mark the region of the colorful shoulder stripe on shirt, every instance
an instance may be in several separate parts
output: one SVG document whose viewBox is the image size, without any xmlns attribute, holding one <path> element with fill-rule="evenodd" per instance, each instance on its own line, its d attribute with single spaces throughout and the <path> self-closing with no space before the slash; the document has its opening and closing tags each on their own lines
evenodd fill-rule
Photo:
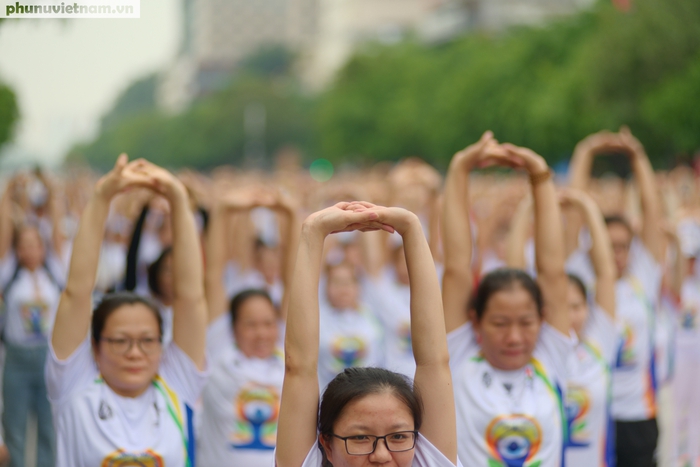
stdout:
<svg viewBox="0 0 700 467">
<path fill-rule="evenodd" d="M 177 395 L 158 374 L 152 383 L 157 390 L 161 393 L 166 401 L 168 412 L 174 421 L 181 435 L 185 453 L 186 463 L 186 467 L 194 467 L 194 438 L 192 418 L 193 418 L 193 412 L 191 408 L 185 404 L 186 420 L 182 413 L 181 406 Z M 185 432 L 185 422 L 187 426 L 187 435 Z"/>
</svg>

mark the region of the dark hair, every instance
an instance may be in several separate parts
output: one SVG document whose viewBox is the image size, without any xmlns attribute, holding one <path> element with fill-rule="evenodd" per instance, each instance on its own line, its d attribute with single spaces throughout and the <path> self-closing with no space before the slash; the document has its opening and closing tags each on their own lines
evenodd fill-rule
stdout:
<svg viewBox="0 0 700 467">
<path fill-rule="evenodd" d="M 256 254 L 265 249 L 270 249 L 274 247 L 272 246 L 267 244 L 261 237 L 257 237 L 255 240 L 254 245 L 254 251 Z"/>
<path fill-rule="evenodd" d="M 610 225 L 617 224 L 623 226 L 628 232 L 632 237 L 634 234 L 632 227 L 626 218 L 622 216 L 617 215 L 604 216 L 605 225 L 609 227 Z"/>
<path fill-rule="evenodd" d="M 161 292 L 159 282 L 159 277 L 162 269 L 168 256 L 172 255 L 172 247 L 168 246 L 162 252 L 155 262 L 149 265 L 147 271 L 147 277 L 149 289 L 154 296 L 161 297 Z"/>
<path fill-rule="evenodd" d="M 572 284 L 578 289 L 584 298 L 585 301 L 587 298 L 587 292 L 586 287 L 580 277 L 574 274 L 568 273 L 567 275 L 570 282 Z"/>
<path fill-rule="evenodd" d="M 414 430 L 419 430 L 422 424 L 423 408 L 423 402 L 417 389 L 408 377 L 385 369 L 368 367 L 364 368 L 353 367 L 346 369 L 332 380 L 324 391 L 320 406 L 318 421 L 318 432 L 327 439 L 332 435 L 335 423 L 347 405 L 351 402 L 369 395 L 390 392 L 407 406 L 413 417 L 414 423 Z M 324 449 L 319 442 L 319 448 L 323 455 L 322 467 L 332 467 L 326 456 Z"/>
<path fill-rule="evenodd" d="M 151 300 L 131 292 L 118 292 L 105 295 L 95 309 L 94 309 L 91 322 L 91 329 L 93 341 L 96 343 L 100 341 L 103 330 L 107 320 L 111 314 L 119 308 L 125 305 L 141 304 L 146 306 L 150 312 L 152 312 L 156 319 L 158 324 L 159 335 L 162 337 L 163 333 L 163 321 L 157 306 Z"/>
<path fill-rule="evenodd" d="M 538 315 L 542 316 L 543 310 L 543 300 L 541 291 L 538 285 L 532 277 L 523 270 L 510 268 L 502 268 L 493 271 L 484 276 L 478 286 L 473 301 L 473 309 L 476 314 L 476 318 L 479 322 L 484 316 L 489 299 L 496 293 L 503 290 L 511 289 L 518 285 L 525 289 L 529 294 L 537 306 Z"/>
<path fill-rule="evenodd" d="M 231 323 L 234 328 L 239 316 L 241 306 L 252 297 L 261 297 L 268 301 L 275 311 L 277 310 L 270 296 L 265 290 L 257 289 L 246 289 L 234 296 L 230 301 L 229 310 L 231 318 Z"/>
</svg>

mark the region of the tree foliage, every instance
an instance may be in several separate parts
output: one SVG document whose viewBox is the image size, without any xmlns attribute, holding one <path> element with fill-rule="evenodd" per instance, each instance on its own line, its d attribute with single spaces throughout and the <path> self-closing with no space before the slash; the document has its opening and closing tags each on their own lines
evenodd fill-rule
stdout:
<svg viewBox="0 0 700 467">
<path fill-rule="evenodd" d="M 16 96 L 12 89 L 0 81 L 0 147 L 10 140 L 14 128 L 19 118 L 19 111 Z M 0 27 L 2 24 L 4 19 L 0 19 Z"/>
<path fill-rule="evenodd" d="M 373 159 L 394 159 L 416 154 L 444 167 L 453 153 L 488 129 L 494 130 L 498 138 L 534 148 L 553 162 L 566 158 L 579 139 L 602 128 L 614 129 L 628 123 L 647 145 L 657 164 L 663 164 L 665 157 L 677 151 L 689 151 L 700 147 L 700 112 L 697 108 L 700 72 L 700 3 L 695 0 L 637 0 L 629 14 L 621 13 L 604 1 L 589 11 L 540 28 L 515 28 L 502 35 L 471 34 L 438 49 L 411 41 L 393 47 L 369 46 L 346 65 L 332 88 L 319 100 L 318 119 L 320 149 L 332 160 L 342 160 L 349 156 Z"/>
<path fill-rule="evenodd" d="M 19 118 L 19 112 L 15 94 L 12 89 L 0 82 L 0 147 L 5 143 L 9 141 L 12 135 L 12 131 Z"/>
<path fill-rule="evenodd" d="M 96 142 L 78 149 L 91 161 L 112 161 L 121 150 L 171 166 L 187 165 L 200 168 L 242 161 L 244 144 L 243 113 L 248 102 L 263 103 L 268 112 L 266 142 L 268 153 L 289 142 L 301 147 L 309 157 L 324 157 L 335 162 L 393 160 L 413 155 L 420 156 L 439 167 L 445 167 L 452 154 L 491 128 L 499 139 L 534 148 L 554 164 L 567 158 L 578 140 L 603 128 L 614 130 L 627 123 L 647 147 L 654 163 L 662 167 L 673 155 L 700 149 L 700 22 L 700 3 L 696 0 L 635 0 L 629 13 L 618 12 L 608 0 L 602 0 L 591 10 L 539 27 L 517 27 L 499 33 L 471 32 L 448 43 L 433 46 L 411 38 L 394 45 L 365 44 L 349 61 L 329 88 L 312 98 L 301 93 L 292 76 L 293 57 L 279 48 L 268 48 L 247 60 L 227 88 L 204 97 L 182 115 L 167 118 L 152 109 L 135 114 L 112 127 L 107 126 Z"/>
</svg>

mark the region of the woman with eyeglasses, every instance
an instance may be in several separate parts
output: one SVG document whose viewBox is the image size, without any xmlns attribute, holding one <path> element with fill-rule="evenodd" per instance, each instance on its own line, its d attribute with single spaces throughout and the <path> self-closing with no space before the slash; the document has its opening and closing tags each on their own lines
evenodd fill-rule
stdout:
<svg viewBox="0 0 700 467">
<path fill-rule="evenodd" d="M 571 322 L 567 302 L 568 279 L 564 267 L 564 250 L 560 208 L 549 168 L 542 157 L 527 149 L 505 144 L 501 146 L 488 131 L 478 142 L 457 153 L 450 164 L 444 196 L 443 223 L 445 270 L 443 281 L 443 296 L 457 415 L 458 447 L 460 460 L 468 466 L 511 467 L 560 467 L 565 439 L 566 420 L 563 408 L 562 388 L 566 385 L 567 363 L 574 355 L 575 342 L 570 336 Z M 468 197 L 470 172 L 476 167 L 494 164 L 526 169 L 529 175 L 534 204 L 537 281 L 524 271 L 517 269 L 498 269 L 485 275 L 474 291 L 470 266 L 472 250 Z"/>
<path fill-rule="evenodd" d="M 431 253 L 417 217 L 404 209 L 381 207 L 362 202 L 338 204 L 310 215 L 303 224 L 290 293 L 285 346 L 286 365 L 278 427 L 276 462 L 277 467 L 339 467 L 373 465 L 391 466 L 452 467 L 457 465 L 457 447 L 454 404 L 439 285 Z M 379 368 L 348 368 L 334 378 L 325 389 L 319 408 L 319 387 L 317 379 L 319 352 L 319 298 L 318 289 L 325 237 L 334 232 L 381 230 L 399 233 L 403 238 L 411 290 L 411 321 L 416 372 L 413 384 L 407 377 Z"/>
<path fill-rule="evenodd" d="M 60 300 L 54 325 L 46 373 L 48 392 L 52 406 L 57 436 L 57 467 L 84 467 L 130 465 L 181 467 L 193 465 L 193 442 L 192 408 L 204 383 L 206 310 L 203 285 L 203 262 L 196 228 L 184 186 L 170 173 L 143 160 L 127 163 L 126 155 L 121 155 L 113 170 L 99 180 L 83 213 L 75 240 L 68 281 Z M 173 229 L 173 343 L 162 347 L 162 322 L 157 307 L 147 299 L 130 293 L 107 295 L 93 311 L 91 301 L 100 249 L 110 202 L 119 192 L 138 186 L 147 187 L 164 196 L 171 205 Z"/>
</svg>

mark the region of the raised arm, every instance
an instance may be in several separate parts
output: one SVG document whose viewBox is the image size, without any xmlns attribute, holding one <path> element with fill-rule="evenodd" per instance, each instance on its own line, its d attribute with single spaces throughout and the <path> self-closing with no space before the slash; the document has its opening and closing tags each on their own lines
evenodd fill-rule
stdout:
<svg viewBox="0 0 700 467">
<path fill-rule="evenodd" d="M 383 224 L 391 226 L 402 236 L 409 277 L 412 346 L 416 365 L 414 383 L 422 395 L 424 407 L 424 418 L 420 432 L 449 459 L 456 464 L 457 454 L 456 420 L 453 390 L 442 305 L 440 286 L 435 269 L 433 257 L 419 220 L 415 215 L 405 209 L 376 207 L 371 209 L 379 215 L 378 220 Z"/>
<path fill-rule="evenodd" d="M 616 307 L 615 286 L 617 277 L 616 270 L 611 242 L 602 213 L 593 199 L 582 191 L 574 189 L 566 189 L 561 192 L 560 197 L 563 205 L 571 206 L 580 212 L 590 232 L 592 243 L 590 254 L 596 276 L 596 294 L 595 299 L 597 304 L 614 319 Z"/>
<path fill-rule="evenodd" d="M 208 311 L 208 323 L 213 322 L 227 311 L 227 298 L 223 280 L 224 270 L 227 259 L 224 253 L 226 245 L 227 224 L 232 213 L 250 209 L 254 203 L 251 190 L 233 190 L 215 199 L 211 212 L 208 229 L 206 235 L 207 240 L 205 247 L 206 259 L 205 286 Z"/>
<path fill-rule="evenodd" d="M 12 208 L 12 202 L 11 197 L 15 187 L 15 178 L 13 177 L 6 186 L 0 200 L 0 259 L 5 258 L 12 246 L 13 229 Z"/>
<path fill-rule="evenodd" d="M 507 242 L 506 262 L 508 266 L 512 268 L 525 269 L 526 267 L 525 249 L 528 237 L 528 229 L 532 214 L 532 198 L 528 196 L 520 202 L 512 220 Z"/>
<path fill-rule="evenodd" d="M 114 168 L 97 182 L 93 194 L 83 212 L 74 242 L 81 247 L 73 250 L 66 287 L 60 298 L 52 334 L 52 346 L 57 357 L 61 360 L 68 358 L 88 335 L 92 309 L 92 293 L 95 283 L 101 244 L 104 236 L 105 226 L 111 200 L 116 194 L 130 186 L 152 186 L 150 179 L 134 171 L 137 161 L 127 164 L 127 155 L 120 155 Z"/>
<path fill-rule="evenodd" d="M 285 372 L 279 416 L 276 452 L 276 467 L 300 467 L 317 438 L 317 418 L 319 403 L 319 392 L 317 370 L 319 346 L 319 312 L 318 289 L 322 259 L 323 244 L 326 236 L 334 232 L 355 230 L 359 224 L 377 219 L 377 213 L 345 210 L 349 203 L 339 203 L 334 206 L 312 214 L 303 223 L 297 251 L 294 273 L 290 286 L 290 295 L 285 340 Z"/>
<path fill-rule="evenodd" d="M 63 252 L 63 246 L 65 241 L 62 222 L 65 215 L 65 209 L 64 198 L 58 189 L 57 184 L 44 172 L 39 169 L 37 176 L 47 189 L 48 195 L 48 209 L 52 227 L 52 232 L 51 245 L 55 254 L 60 258 Z"/>
<path fill-rule="evenodd" d="M 444 308 L 446 331 L 451 332 L 467 322 L 467 305 L 471 294 L 473 277 L 471 269 L 472 251 L 472 240 L 468 199 L 470 170 L 475 167 L 487 146 L 496 143 L 491 132 L 486 132 L 478 142 L 455 154 L 448 169 L 444 194 L 441 219 L 442 223 L 442 235 L 444 254 L 444 273 L 442 287 L 442 299 Z"/>
<path fill-rule="evenodd" d="M 608 130 L 604 130 L 597 133 L 591 134 L 578 143 L 574 150 L 571 160 L 569 170 L 569 186 L 577 190 L 587 191 L 589 188 L 593 163 L 596 155 L 603 152 L 609 151 L 614 144 L 618 136 Z M 569 254 L 578 248 L 578 238 L 580 229 L 584 221 L 579 210 L 569 206 L 562 208 L 566 218 L 565 241 L 566 253 Z"/>
<path fill-rule="evenodd" d="M 664 277 L 665 287 L 673 294 L 674 298 L 680 300 L 682 288 L 687 274 L 687 266 L 688 262 L 682 250 L 681 243 L 677 230 L 674 226 L 664 224 L 662 229 L 666 237 L 668 246 L 672 247 L 674 251 L 673 261 L 669 270 L 665 272 Z"/>
<path fill-rule="evenodd" d="M 565 261 L 564 242 L 560 208 L 558 198 L 549 167 L 543 158 L 529 149 L 517 147 L 509 144 L 502 145 L 515 165 L 521 165 L 530 175 L 533 197 L 535 220 L 535 253 L 537 272 L 537 280 L 542 291 L 544 302 L 544 317 L 547 322 L 562 333 L 568 336 L 570 331 L 570 316 L 567 305 L 567 290 L 568 280 L 565 270 Z"/>
<path fill-rule="evenodd" d="M 280 315 L 281 319 L 286 320 L 287 312 L 289 304 L 289 292 L 290 286 L 294 272 L 295 262 L 294 260 L 296 255 L 300 229 L 296 203 L 292 200 L 290 196 L 280 191 L 275 194 L 274 202 L 270 208 L 279 213 L 282 218 L 279 226 L 280 230 L 281 266 L 281 275 L 284 288 L 283 298 L 280 308 Z"/>
<path fill-rule="evenodd" d="M 170 204 L 173 236 L 173 340 L 192 360 L 200 370 L 205 367 L 205 341 L 207 321 L 207 308 L 204 290 L 203 257 L 200 241 L 186 188 L 173 174 L 144 160 L 138 160 L 137 170 L 144 176 L 150 178 L 156 192 L 164 196 Z"/>
<path fill-rule="evenodd" d="M 649 251 L 659 263 L 663 262 L 664 241 L 662 228 L 663 218 L 661 202 L 655 179 L 654 172 L 643 146 L 631 133 L 627 127 L 623 127 L 619 133 L 622 144 L 627 149 L 626 154 L 629 156 L 633 173 L 639 188 L 643 216 L 641 234 L 642 240 Z"/>
</svg>

